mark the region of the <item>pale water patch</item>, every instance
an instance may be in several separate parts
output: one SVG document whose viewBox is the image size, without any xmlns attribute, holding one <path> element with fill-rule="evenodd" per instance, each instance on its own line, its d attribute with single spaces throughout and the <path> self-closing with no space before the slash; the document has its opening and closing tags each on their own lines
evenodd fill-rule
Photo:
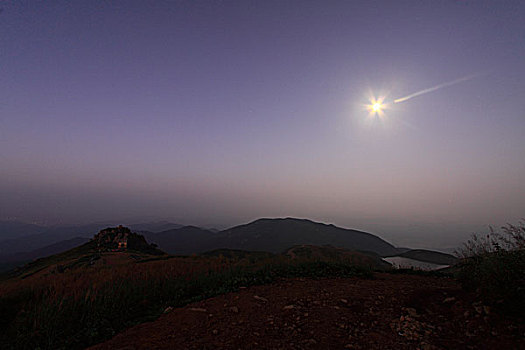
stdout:
<svg viewBox="0 0 525 350">
<path fill-rule="evenodd" d="M 449 265 L 442 265 L 430 263 L 408 258 L 402 257 L 386 257 L 388 258 L 383 258 L 383 260 L 392 264 L 394 268 L 416 269 L 418 270 L 429 271 L 437 270 L 451 266 Z"/>
</svg>

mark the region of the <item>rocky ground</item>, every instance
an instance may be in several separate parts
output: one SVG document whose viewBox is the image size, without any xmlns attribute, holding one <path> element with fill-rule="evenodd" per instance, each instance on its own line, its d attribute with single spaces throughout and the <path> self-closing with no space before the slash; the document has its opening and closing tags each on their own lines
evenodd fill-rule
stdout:
<svg viewBox="0 0 525 350">
<path fill-rule="evenodd" d="M 411 275 L 377 274 L 375 279 L 295 279 L 283 280 L 270 285 L 252 287 L 192 304 L 182 308 L 168 308 L 163 316 L 154 322 L 138 325 L 91 349 L 311 349 L 525 349 L 525 326 L 522 321 L 505 318 L 461 290 L 457 282 L 452 279 Z"/>
</svg>

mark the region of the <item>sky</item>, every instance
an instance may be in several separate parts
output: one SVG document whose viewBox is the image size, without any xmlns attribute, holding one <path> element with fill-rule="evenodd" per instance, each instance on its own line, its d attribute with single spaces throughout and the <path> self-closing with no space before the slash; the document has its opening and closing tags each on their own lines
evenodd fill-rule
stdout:
<svg viewBox="0 0 525 350">
<path fill-rule="evenodd" d="M 129 218 L 167 219 L 187 224 L 227 227 L 263 217 L 300 217 L 373 232 L 395 244 L 416 247 L 450 247 L 458 244 L 476 230 L 518 221 L 525 213 L 525 1 L 34 1 L 0 1 L 0 218 L 45 223 L 78 223 Z M 380 96 L 384 99 L 384 115 L 368 113 L 365 106 Z M 460 78 L 460 82 L 396 103 L 392 101 Z"/>
</svg>

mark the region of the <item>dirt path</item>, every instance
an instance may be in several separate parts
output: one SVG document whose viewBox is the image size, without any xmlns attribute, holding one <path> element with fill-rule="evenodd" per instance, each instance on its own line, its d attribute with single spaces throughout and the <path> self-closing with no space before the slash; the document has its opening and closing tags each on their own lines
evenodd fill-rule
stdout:
<svg viewBox="0 0 525 350">
<path fill-rule="evenodd" d="M 456 282 L 450 279 L 420 276 L 377 274 L 374 280 L 354 279 L 323 279 L 319 280 L 301 279 L 284 280 L 271 285 L 252 287 L 192 304 L 182 308 L 174 309 L 154 322 L 138 325 L 91 349 L 311 349 L 525 349 L 525 325 L 502 319 L 488 308 L 476 303 L 460 290 Z"/>
</svg>

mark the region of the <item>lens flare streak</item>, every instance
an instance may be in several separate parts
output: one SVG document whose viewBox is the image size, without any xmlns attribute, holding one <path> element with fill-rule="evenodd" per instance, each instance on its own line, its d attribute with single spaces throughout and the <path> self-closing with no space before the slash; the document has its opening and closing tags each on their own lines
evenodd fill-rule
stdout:
<svg viewBox="0 0 525 350">
<path fill-rule="evenodd" d="M 475 74 L 454 80 L 449 82 L 443 83 L 433 87 L 422 90 L 401 98 L 394 100 L 394 103 L 398 103 L 406 101 L 414 97 L 421 95 L 438 90 L 439 89 L 457 84 L 466 81 L 470 80 L 479 76 L 479 74 Z"/>
</svg>

